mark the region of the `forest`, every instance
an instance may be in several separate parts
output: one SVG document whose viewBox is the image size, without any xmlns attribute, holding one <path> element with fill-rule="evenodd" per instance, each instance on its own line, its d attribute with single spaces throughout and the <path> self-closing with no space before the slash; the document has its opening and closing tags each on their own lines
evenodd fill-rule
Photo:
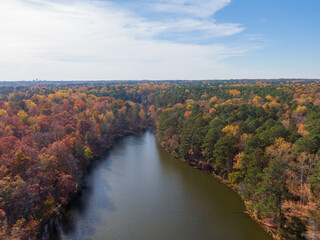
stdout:
<svg viewBox="0 0 320 240">
<path fill-rule="evenodd" d="M 0 82 L 0 239 L 38 239 L 46 223 L 60 212 L 79 192 L 88 168 L 93 161 L 102 157 L 112 146 L 116 139 L 131 134 L 135 134 L 150 128 L 155 132 L 163 148 L 179 159 L 218 178 L 239 193 L 246 204 L 248 212 L 278 239 L 320 239 L 319 225 L 320 221 L 320 81 L 299 79 L 275 80 L 184 81 L 132 81 L 70 82 Z"/>
</svg>

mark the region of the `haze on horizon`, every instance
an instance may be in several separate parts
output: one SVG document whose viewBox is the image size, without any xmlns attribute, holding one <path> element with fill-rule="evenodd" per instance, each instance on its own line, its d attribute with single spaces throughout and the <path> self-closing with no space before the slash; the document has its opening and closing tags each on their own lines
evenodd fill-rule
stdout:
<svg viewBox="0 0 320 240">
<path fill-rule="evenodd" d="M 284 0 L 157 0 L 150 1 L 138 0 L 133 2 L 128 0 L 13 0 L 8 1 L 0 0 L 0 81 L 32 80 L 36 78 L 50 80 L 102 80 L 151 79 L 155 80 L 184 79 L 280 78 L 320 78 L 320 50 L 319 41 L 320 15 L 319 17 L 320 1 Z"/>
</svg>

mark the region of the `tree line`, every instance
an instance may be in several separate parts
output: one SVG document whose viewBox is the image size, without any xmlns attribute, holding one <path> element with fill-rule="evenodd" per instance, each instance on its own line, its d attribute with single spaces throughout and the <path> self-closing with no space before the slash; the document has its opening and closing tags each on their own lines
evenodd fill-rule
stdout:
<svg viewBox="0 0 320 240">
<path fill-rule="evenodd" d="M 75 196 L 91 162 L 100 157 L 110 148 L 116 138 L 144 130 L 152 125 L 162 146 L 177 158 L 184 159 L 192 165 L 216 175 L 239 192 L 251 213 L 277 235 L 285 239 L 319 239 L 320 206 L 320 106 L 319 81 L 293 80 L 234 80 L 230 81 L 183 81 L 67 82 L 41 82 L 6 84 L 0 85 L 0 239 L 36 239 L 45 223 Z"/>
</svg>

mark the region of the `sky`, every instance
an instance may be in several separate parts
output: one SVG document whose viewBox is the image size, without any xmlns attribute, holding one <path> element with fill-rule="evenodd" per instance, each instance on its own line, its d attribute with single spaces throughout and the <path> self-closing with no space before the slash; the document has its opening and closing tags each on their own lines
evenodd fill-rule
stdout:
<svg viewBox="0 0 320 240">
<path fill-rule="evenodd" d="M 314 0 L 137 0 L 133 1 L 125 0 L 0 0 L 0 81 L 31 80 L 35 79 L 48 80 L 172 80 L 180 79 L 193 80 L 209 79 L 276 78 L 320 78 L 320 0 Z"/>
</svg>

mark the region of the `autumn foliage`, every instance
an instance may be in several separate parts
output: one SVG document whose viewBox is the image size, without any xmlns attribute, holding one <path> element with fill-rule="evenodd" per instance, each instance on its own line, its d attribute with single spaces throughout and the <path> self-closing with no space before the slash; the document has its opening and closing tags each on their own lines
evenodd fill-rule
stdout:
<svg viewBox="0 0 320 240">
<path fill-rule="evenodd" d="M 172 98 L 170 104 L 163 100 L 159 104 L 157 121 L 158 133 L 162 146 L 178 158 L 183 158 L 192 165 L 220 177 L 238 191 L 245 201 L 249 211 L 259 220 L 267 226 L 274 234 L 283 239 L 319 239 L 320 207 L 320 109 L 319 81 L 275 81 L 227 81 L 199 82 L 191 84 L 182 84 L 171 91 L 167 89 L 167 96 Z"/>
<path fill-rule="evenodd" d="M 60 88 L 34 87 L 25 91 L 16 89 L 7 94 L 0 94 L 0 230 L 0 239 L 36 239 L 43 224 L 62 206 L 68 203 L 78 190 L 88 166 L 93 159 L 101 156 L 112 144 L 115 137 L 137 132 L 147 127 L 146 112 L 142 105 L 130 101 L 126 101 L 108 96 L 104 97 L 82 92 L 79 88 Z"/>
<path fill-rule="evenodd" d="M 0 239 L 36 239 L 44 225 L 48 220 L 75 196 L 90 164 L 94 159 L 102 156 L 104 152 L 112 146 L 115 138 L 143 130 L 152 125 L 162 146 L 175 157 L 184 159 L 193 166 L 218 176 L 236 189 L 245 201 L 249 211 L 279 237 L 286 239 L 319 239 L 320 203 L 320 82 L 301 80 L 234 80 L 230 81 L 194 81 L 86 82 L 34 82 L 0 83 Z"/>
</svg>

